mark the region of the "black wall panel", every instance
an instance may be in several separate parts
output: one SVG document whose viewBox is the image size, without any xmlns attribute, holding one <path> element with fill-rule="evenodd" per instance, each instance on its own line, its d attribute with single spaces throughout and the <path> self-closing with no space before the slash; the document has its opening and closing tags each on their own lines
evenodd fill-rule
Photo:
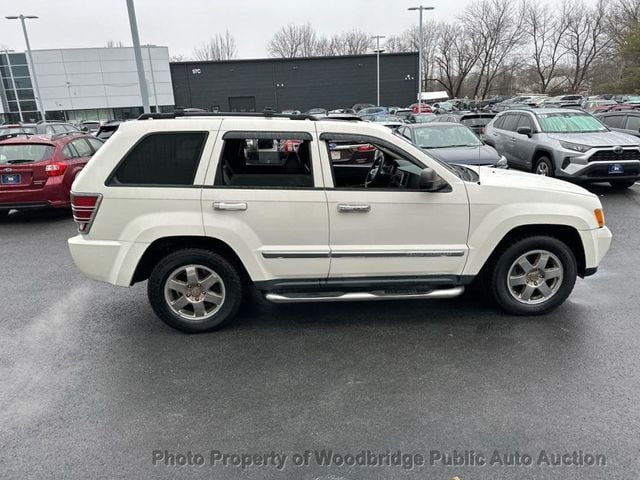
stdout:
<svg viewBox="0 0 640 480">
<path fill-rule="evenodd" d="M 371 55 L 285 59 L 239 60 L 220 62 L 182 62 L 170 64 L 176 106 L 210 109 L 217 106 L 221 111 L 229 111 L 229 97 L 255 97 L 256 110 L 260 111 L 267 107 L 272 107 L 278 110 L 289 109 L 307 110 L 314 107 L 332 108 L 349 107 L 356 103 L 376 103 L 376 55 Z M 415 101 L 417 90 L 417 71 L 418 57 L 416 53 L 384 54 L 380 56 L 381 104 L 389 106 L 407 106 Z"/>
</svg>

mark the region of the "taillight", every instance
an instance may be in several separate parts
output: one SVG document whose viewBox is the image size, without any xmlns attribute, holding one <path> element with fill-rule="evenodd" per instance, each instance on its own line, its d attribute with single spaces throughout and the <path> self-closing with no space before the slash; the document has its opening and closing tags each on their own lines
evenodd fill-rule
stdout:
<svg viewBox="0 0 640 480">
<path fill-rule="evenodd" d="M 63 163 L 57 162 L 53 162 L 45 166 L 45 171 L 49 177 L 58 176 L 63 175 L 67 167 L 67 165 Z"/>
<path fill-rule="evenodd" d="M 73 218 L 77 225 L 78 232 L 85 234 L 89 232 L 92 223 L 94 219 L 103 195 L 97 194 L 75 194 L 71 193 L 71 198 Z"/>
<path fill-rule="evenodd" d="M 360 152 L 367 152 L 375 150 L 375 147 L 369 144 L 365 145 L 362 145 L 357 147 L 357 151 Z"/>
</svg>

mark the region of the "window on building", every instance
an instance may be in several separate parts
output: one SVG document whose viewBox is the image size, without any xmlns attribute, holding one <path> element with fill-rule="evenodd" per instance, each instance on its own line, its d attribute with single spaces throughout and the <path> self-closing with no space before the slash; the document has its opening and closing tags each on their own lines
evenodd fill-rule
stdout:
<svg viewBox="0 0 640 480">
<path fill-rule="evenodd" d="M 227 132 L 224 137 L 225 142 L 219 164 L 215 182 L 216 186 L 224 186 L 254 188 L 296 188 L 313 187 L 313 181 L 311 157 L 311 135 L 305 132 L 301 133 L 286 132 L 280 133 L 248 132 Z"/>
<path fill-rule="evenodd" d="M 111 176 L 108 183 L 113 186 L 122 185 L 151 185 L 183 186 L 192 185 L 198 165 L 207 136 L 207 132 L 170 132 L 152 134 L 145 137 L 125 156 Z"/>
</svg>

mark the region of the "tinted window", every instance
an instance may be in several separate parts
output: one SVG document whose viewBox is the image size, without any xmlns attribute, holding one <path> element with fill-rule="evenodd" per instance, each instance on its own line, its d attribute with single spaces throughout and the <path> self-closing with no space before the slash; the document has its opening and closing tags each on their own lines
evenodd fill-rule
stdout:
<svg viewBox="0 0 640 480">
<path fill-rule="evenodd" d="M 109 181 L 110 185 L 174 185 L 178 186 L 192 185 L 207 135 L 206 132 L 179 132 L 174 133 L 159 133 L 148 135 L 135 145 L 119 165 Z"/>
<path fill-rule="evenodd" d="M 505 130 L 514 131 L 516 131 L 519 118 L 519 115 L 513 114 L 508 114 L 510 115 L 506 115 L 501 128 Z"/>
<path fill-rule="evenodd" d="M 529 116 L 527 115 L 520 115 L 519 122 L 518 120 L 517 128 L 525 127 L 529 127 L 532 131 L 534 130 L 534 126 L 533 122 Z"/>
<path fill-rule="evenodd" d="M 625 117 L 622 115 L 611 115 L 613 116 L 608 116 L 601 118 L 604 124 L 612 128 L 625 128 L 624 125 L 625 121 L 624 123 Z"/>
<path fill-rule="evenodd" d="M 94 138 L 89 138 L 85 140 L 87 140 L 93 148 L 94 152 L 98 150 L 102 147 L 103 144 L 104 143 L 99 140 Z"/>
<path fill-rule="evenodd" d="M 217 173 L 215 184 L 219 186 L 224 186 L 254 188 L 272 188 L 276 187 L 287 188 L 313 187 L 313 182 L 311 156 L 311 142 L 296 134 L 291 134 L 292 138 L 287 138 L 287 134 L 274 134 L 272 138 L 268 138 L 263 135 L 259 138 L 226 138 Z"/>
<path fill-rule="evenodd" d="M 63 149 L 63 154 L 65 158 L 75 158 L 80 156 L 75 148 L 72 143 L 68 143 Z"/>
<path fill-rule="evenodd" d="M 628 116 L 627 118 L 626 129 L 638 131 L 640 131 L 640 116 Z"/>
<path fill-rule="evenodd" d="M 88 143 L 83 139 L 79 139 L 72 142 L 73 145 L 76 149 L 80 157 L 90 157 L 93 153 L 93 151 Z"/>
</svg>

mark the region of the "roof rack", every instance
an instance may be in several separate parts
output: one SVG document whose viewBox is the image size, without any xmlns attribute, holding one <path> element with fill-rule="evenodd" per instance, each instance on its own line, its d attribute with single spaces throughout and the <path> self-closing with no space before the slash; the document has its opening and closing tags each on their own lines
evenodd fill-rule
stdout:
<svg viewBox="0 0 640 480">
<path fill-rule="evenodd" d="M 181 108 L 176 108 L 175 112 L 163 113 L 145 113 L 139 116 L 137 120 L 158 119 L 173 119 L 181 117 L 243 117 L 276 118 L 286 118 L 294 120 L 310 120 L 315 121 L 319 119 L 316 116 L 307 114 L 286 114 L 274 112 L 273 109 L 267 108 L 262 112 L 219 112 L 197 111 L 187 111 Z"/>
<path fill-rule="evenodd" d="M 56 140 L 66 136 L 73 135 L 81 134 L 84 132 L 76 132 L 72 131 L 70 132 L 65 132 L 55 133 L 49 136 L 51 137 L 48 137 L 52 140 Z"/>
</svg>

